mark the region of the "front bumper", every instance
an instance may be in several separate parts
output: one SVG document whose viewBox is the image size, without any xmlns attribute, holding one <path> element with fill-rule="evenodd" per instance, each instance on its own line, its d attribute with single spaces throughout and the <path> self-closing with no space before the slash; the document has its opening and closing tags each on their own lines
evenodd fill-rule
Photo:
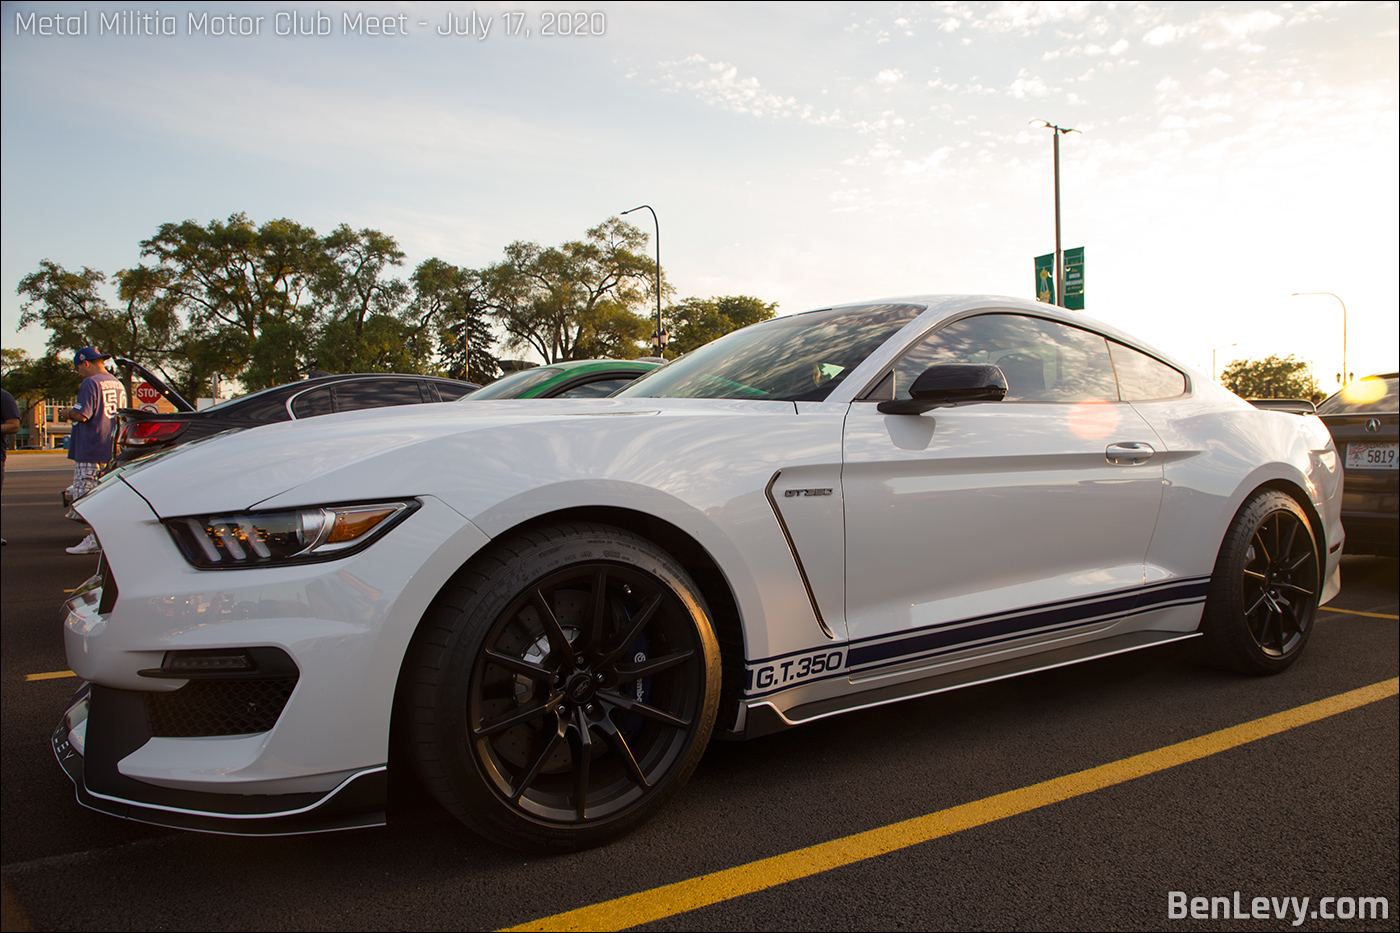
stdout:
<svg viewBox="0 0 1400 933">
<path fill-rule="evenodd" d="M 52 737 L 53 752 L 76 786 L 79 803 L 101 812 L 165 826 L 235 834 L 287 834 L 383 824 L 391 715 L 400 667 L 417 624 L 441 586 L 487 538 L 460 515 L 433 498 L 364 552 L 323 563 L 216 571 L 198 571 L 188 564 L 146 502 L 122 482 L 84 499 L 83 510 L 103 546 L 103 574 L 65 603 L 64 638 L 70 668 L 88 683 L 73 701 Z M 250 669 L 238 673 L 173 671 L 170 660 L 211 655 L 247 655 Z"/>
<path fill-rule="evenodd" d="M 387 795 L 387 769 L 383 766 L 367 768 L 344 779 L 338 786 L 325 793 L 242 795 L 218 794 L 161 787 L 130 778 L 120 772 L 120 761 L 150 741 L 149 729 L 143 729 L 144 703 L 139 694 L 84 683 L 52 736 L 52 747 L 59 764 L 74 783 L 77 801 L 85 807 L 118 817 L 180 829 L 240 835 L 283 835 L 357 828 L 384 824 Z"/>
</svg>

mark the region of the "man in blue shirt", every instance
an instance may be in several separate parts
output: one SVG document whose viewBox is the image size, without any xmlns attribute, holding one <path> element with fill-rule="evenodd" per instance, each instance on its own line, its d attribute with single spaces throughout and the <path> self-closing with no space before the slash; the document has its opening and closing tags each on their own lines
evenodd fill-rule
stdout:
<svg viewBox="0 0 1400 933">
<path fill-rule="evenodd" d="M 74 365 L 83 380 L 74 406 L 59 413 L 59 417 L 73 422 L 68 455 L 75 462 L 73 492 L 75 502 L 96 487 L 103 468 L 111 458 L 113 437 L 117 423 L 117 410 L 126 406 L 125 390 L 119 379 L 105 371 L 105 361 L 109 356 L 92 347 L 84 347 L 75 354 Z M 69 554 L 95 554 L 101 549 L 92 533 L 77 545 L 66 549 Z"/>
</svg>

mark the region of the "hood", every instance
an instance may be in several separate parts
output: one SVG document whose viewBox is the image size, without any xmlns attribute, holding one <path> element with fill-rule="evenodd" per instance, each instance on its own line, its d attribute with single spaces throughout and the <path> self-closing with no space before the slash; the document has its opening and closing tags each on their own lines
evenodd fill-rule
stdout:
<svg viewBox="0 0 1400 933">
<path fill-rule="evenodd" d="M 530 457 L 603 463 L 656 457 L 640 424 L 665 412 L 678 415 L 732 413 L 745 410 L 794 412 L 793 403 L 638 399 L 508 400 L 427 405 L 334 414 L 229 433 L 181 447 L 158 459 L 135 466 L 121 477 L 163 517 L 249 510 L 276 497 L 276 507 L 432 494 L 441 488 L 479 481 L 487 485 L 504 471 L 515 477 L 532 466 Z"/>
</svg>

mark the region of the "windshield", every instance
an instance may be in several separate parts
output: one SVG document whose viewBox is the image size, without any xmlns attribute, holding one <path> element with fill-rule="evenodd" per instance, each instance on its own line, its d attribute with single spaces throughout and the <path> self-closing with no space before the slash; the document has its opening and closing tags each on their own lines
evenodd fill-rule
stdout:
<svg viewBox="0 0 1400 933">
<path fill-rule="evenodd" d="M 652 373 L 619 392 L 615 397 L 711 398 L 796 401 L 824 400 L 848 373 L 901 328 L 925 309 L 917 305 L 866 305 L 797 314 L 754 325 L 725 336 Z"/>
<path fill-rule="evenodd" d="M 525 392 L 557 376 L 562 370 L 552 367 L 541 367 L 524 370 L 505 376 L 498 380 L 466 397 L 471 400 L 519 398 Z"/>
</svg>

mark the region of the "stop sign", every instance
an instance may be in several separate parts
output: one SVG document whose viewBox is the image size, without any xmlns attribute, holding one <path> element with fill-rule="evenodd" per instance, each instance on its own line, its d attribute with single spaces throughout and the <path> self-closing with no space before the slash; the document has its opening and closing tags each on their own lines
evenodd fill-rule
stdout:
<svg viewBox="0 0 1400 933">
<path fill-rule="evenodd" d="M 134 388 L 135 400 L 141 403 L 154 405 L 158 403 L 161 397 L 160 393 L 152 386 L 149 383 L 143 382 Z"/>
</svg>

